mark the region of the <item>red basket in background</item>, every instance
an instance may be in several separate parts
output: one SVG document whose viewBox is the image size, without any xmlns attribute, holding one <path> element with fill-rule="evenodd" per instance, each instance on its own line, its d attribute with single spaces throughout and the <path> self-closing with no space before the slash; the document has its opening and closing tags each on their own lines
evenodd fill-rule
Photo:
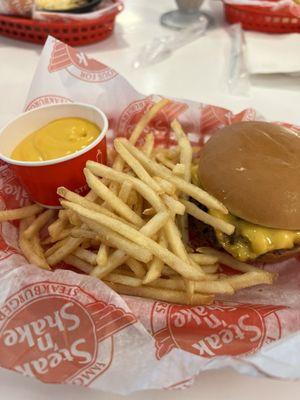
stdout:
<svg viewBox="0 0 300 400">
<path fill-rule="evenodd" d="M 230 4 L 224 3 L 225 16 L 227 21 L 232 24 L 235 23 L 241 23 L 243 29 L 271 33 L 300 33 L 300 19 L 292 13 L 290 7 L 286 6 L 277 10 L 273 10 L 268 7 L 263 7 L 255 6 Z"/>
<path fill-rule="evenodd" d="M 117 7 L 109 11 L 104 15 L 97 19 L 64 22 L 60 21 L 43 21 L 5 15 L 0 15 L 0 35 L 15 39 L 40 44 L 44 44 L 49 34 L 50 35 L 72 46 L 86 45 L 100 41 L 108 37 L 113 32 L 116 16 L 124 7 L 119 3 Z"/>
</svg>

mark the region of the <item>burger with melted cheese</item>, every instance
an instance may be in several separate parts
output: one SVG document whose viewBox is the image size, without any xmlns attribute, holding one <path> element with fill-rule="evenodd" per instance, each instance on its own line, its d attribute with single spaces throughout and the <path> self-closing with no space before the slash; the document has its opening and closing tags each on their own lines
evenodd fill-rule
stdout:
<svg viewBox="0 0 300 400">
<path fill-rule="evenodd" d="M 300 251 L 300 133 L 285 127 L 265 122 L 254 121 L 237 123 L 226 127 L 214 134 L 202 149 L 200 156 L 197 180 L 199 185 L 223 203 L 230 212 L 226 215 L 214 210 L 208 210 L 210 214 L 229 222 L 235 226 L 235 230 L 232 235 L 228 235 L 203 224 L 198 227 L 199 244 L 211 246 L 222 249 L 241 261 L 249 261 L 274 262 L 291 256 Z"/>
</svg>

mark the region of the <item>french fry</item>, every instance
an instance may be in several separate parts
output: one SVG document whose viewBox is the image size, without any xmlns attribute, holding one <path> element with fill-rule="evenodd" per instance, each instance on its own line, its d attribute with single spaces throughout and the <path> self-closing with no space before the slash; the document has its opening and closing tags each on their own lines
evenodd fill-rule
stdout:
<svg viewBox="0 0 300 400">
<path fill-rule="evenodd" d="M 52 224 L 48 226 L 48 230 L 49 234 L 52 239 L 57 240 L 57 238 L 62 231 L 66 225 L 67 221 L 66 219 L 62 220 L 63 219 L 56 219 Z M 66 211 L 68 211 L 67 209 Z"/>
<path fill-rule="evenodd" d="M 134 242 L 143 248 L 147 248 L 154 255 L 161 259 L 165 263 L 185 277 L 194 280 L 200 279 L 203 275 L 200 270 L 186 263 L 172 253 L 168 250 L 162 247 L 154 241 L 141 233 L 137 230 L 121 222 L 115 220 L 103 214 L 97 213 L 91 210 L 88 210 L 81 206 L 67 201 L 62 201 L 61 203 L 64 207 L 69 208 L 76 212 L 82 216 L 95 221 L 102 225 L 107 227 L 119 233 L 126 238 Z M 165 218 L 168 219 L 168 212 L 167 214 Z M 151 219 L 153 220 L 158 216 L 156 216 Z M 52 265 L 49 260 L 50 265 Z M 163 220 L 161 215 L 161 219 Z"/>
<path fill-rule="evenodd" d="M 50 270 L 50 268 L 44 257 L 42 257 L 35 252 L 34 249 L 33 245 L 29 240 L 24 237 L 24 232 L 28 226 L 26 219 L 22 219 L 20 223 L 19 238 L 19 244 L 20 248 L 27 259 L 30 263 L 35 265 L 41 268 L 46 270 Z"/>
<path fill-rule="evenodd" d="M 89 170 L 96 175 L 115 181 L 121 184 L 126 180 L 128 180 L 133 183 L 134 189 L 141 194 L 142 197 L 157 211 L 164 210 L 165 207 L 157 193 L 154 191 L 142 181 L 129 175 L 115 170 L 102 164 L 97 163 L 93 161 L 88 161 L 86 165 Z"/>
<path fill-rule="evenodd" d="M 70 235 L 73 237 L 89 239 L 94 239 L 95 237 L 95 232 L 92 231 L 87 229 L 79 228 L 73 228 L 71 231 Z"/>
<path fill-rule="evenodd" d="M 168 181 L 162 178 L 156 176 L 155 175 L 153 179 L 160 185 L 160 186 L 165 193 L 171 196 L 174 196 L 176 192 L 176 186 L 171 183 Z"/>
<path fill-rule="evenodd" d="M 273 283 L 275 278 L 275 275 L 270 273 L 266 271 L 250 271 L 252 272 L 247 272 L 243 274 L 239 275 L 230 276 L 223 279 L 227 282 L 232 286 L 234 290 L 237 290 L 257 285 L 265 284 L 269 284 L 269 285 Z"/>
<path fill-rule="evenodd" d="M 44 252 L 42 247 L 41 245 L 40 238 L 36 233 L 31 239 L 32 244 L 34 251 L 37 255 L 43 259 L 45 259 Z M 24 236 L 26 239 L 25 235 Z"/>
<path fill-rule="evenodd" d="M 49 265 L 52 266 L 56 265 L 56 264 L 64 259 L 69 255 L 73 253 L 80 245 L 83 241 L 85 239 L 79 238 L 68 237 L 65 242 L 63 246 L 58 248 L 56 251 L 49 256 L 46 259 Z"/>
<path fill-rule="evenodd" d="M 163 200 L 166 205 L 172 212 L 172 214 L 183 215 L 184 215 L 185 211 L 185 207 L 181 202 L 177 200 L 173 197 L 166 194 L 163 194 L 162 197 Z"/>
<path fill-rule="evenodd" d="M 108 246 L 103 243 L 101 243 L 101 244 L 98 251 L 96 258 L 96 263 L 98 267 L 102 267 L 107 263 L 108 255 Z"/>
<path fill-rule="evenodd" d="M 146 275 L 143 280 L 143 284 L 148 284 L 161 276 L 162 271 L 164 266 L 164 264 L 162 260 L 156 257 L 155 256 L 151 262 L 150 261 L 149 268 Z M 167 248 L 167 243 L 164 235 L 163 232 L 160 236 L 159 244 L 163 247 Z M 177 273 L 175 271 L 171 270 L 173 273 Z"/>
<path fill-rule="evenodd" d="M 234 225 L 215 217 L 210 215 L 202 210 L 194 204 L 189 201 L 182 199 L 181 201 L 184 205 L 186 209 L 186 212 L 191 215 L 195 218 L 215 228 L 228 235 L 234 234 L 233 233 L 235 229 Z"/>
<path fill-rule="evenodd" d="M 43 211 L 43 207 L 39 205 L 35 204 L 33 204 L 28 206 L 16 209 L 15 209 L 0 211 L 0 222 L 7 221 L 24 219 L 35 215 L 41 213 L 39 212 Z"/>
<path fill-rule="evenodd" d="M 184 167 L 183 173 L 184 179 L 187 183 L 191 181 L 191 169 L 193 153 L 191 144 L 183 130 L 179 122 L 175 119 L 171 124 L 171 128 L 172 128 L 176 136 L 180 150 L 180 164 L 176 164 L 179 165 L 183 165 Z M 173 172 L 175 173 L 174 169 Z"/>
<path fill-rule="evenodd" d="M 33 223 L 29 225 L 29 227 L 25 230 L 23 234 L 26 239 L 29 239 L 34 236 L 46 225 L 49 220 L 53 218 L 55 214 L 55 210 L 46 210 L 35 219 Z"/>
<path fill-rule="evenodd" d="M 189 253 L 189 257 L 193 259 L 192 260 L 198 264 L 207 265 L 212 265 L 217 263 L 218 259 L 216 256 L 209 255 L 205 254 L 195 253 Z"/>
<path fill-rule="evenodd" d="M 143 115 L 143 116 L 140 120 L 136 125 L 129 139 L 131 144 L 135 145 L 141 135 L 146 127 L 162 108 L 164 108 L 170 101 L 167 99 L 162 98 L 159 102 L 155 103 L 147 113 Z M 123 170 L 124 162 L 121 158 L 122 157 L 117 156 L 114 161 L 113 166 L 113 168 L 120 172 Z"/>
<path fill-rule="evenodd" d="M 154 135 L 150 133 L 145 136 L 145 140 L 143 145 L 142 150 L 147 156 L 151 158 L 152 152 L 153 152 L 154 144 Z"/>
<path fill-rule="evenodd" d="M 68 240 L 68 238 L 66 238 L 64 239 L 59 241 L 55 243 L 49 248 L 44 253 L 46 258 L 53 254 L 54 253 L 61 247 L 65 245 L 65 244 Z"/>
<path fill-rule="evenodd" d="M 96 267 L 91 275 L 95 276 L 101 279 L 118 267 L 126 262 L 129 257 L 126 253 L 126 251 L 121 251 L 119 249 L 112 253 L 107 262 L 104 268 L 100 269 Z M 140 233 L 148 237 L 153 237 L 161 228 L 165 221 L 163 220 L 161 215 L 157 215 L 149 221 L 140 229 Z M 168 219 L 168 213 L 165 212 L 166 215 L 165 218 Z M 139 251 L 140 254 L 145 253 L 140 251 Z"/>
<path fill-rule="evenodd" d="M 81 271 L 87 274 L 89 274 L 92 270 L 93 269 L 93 265 L 90 264 L 78 257 L 74 255 L 69 254 L 68 256 L 64 258 L 64 260 L 66 263 L 75 267 Z"/>
<path fill-rule="evenodd" d="M 128 221 L 133 223 L 139 227 L 143 225 L 143 221 L 140 216 L 133 211 L 123 202 L 111 191 L 96 177 L 91 173 L 89 169 L 85 168 L 84 173 L 88 184 L 91 189 L 100 197 L 105 201 L 109 203 L 110 207 L 114 209 L 114 211 Z"/>
<path fill-rule="evenodd" d="M 130 259 L 126 260 L 126 264 L 132 271 L 137 277 L 141 279 L 145 277 L 146 271 L 142 263 L 132 258 L 128 258 Z M 121 282 L 116 282 L 119 283 L 123 283 Z"/>
<path fill-rule="evenodd" d="M 133 183 L 127 180 L 122 183 L 119 193 L 119 199 L 125 203 L 127 204 L 128 199 L 131 192 L 133 188 Z"/>
<path fill-rule="evenodd" d="M 208 281 L 194 282 L 195 286 L 195 291 L 200 293 L 211 294 L 223 294 L 230 295 L 234 294 L 234 290 L 230 283 L 225 279 L 217 281 Z M 185 286 L 185 283 L 182 278 L 170 278 L 168 279 L 158 279 L 150 283 L 149 286 L 153 287 L 160 288 L 175 290 L 184 290 Z"/>
<path fill-rule="evenodd" d="M 129 153 L 127 149 L 123 146 L 119 139 L 115 139 L 114 144 L 115 147 L 117 151 L 121 157 L 130 167 L 135 173 L 137 176 L 139 178 L 155 191 L 155 192 L 159 193 L 163 192 L 160 186 L 148 173 L 136 158 Z"/>
<path fill-rule="evenodd" d="M 156 288 L 143 286 L 141 287 L 132 287 L 124 285 L 109 282 L 105 280 L 105 283 L 118 293 L 126 295 L 136 296 L 149 298 L 173 303 L 182 304 L 189 304 L 185 292 L 166 289 Z M 204 305 L 209 304 L 213 301 L 214 297 L 213 295 L 208 295 L 196 293 L 193 296 L 191 305 Z"/>
<path fill-rule="evenodd" d="M 173 174 L 177 176 L 182 178 L 183 177 L 184 179 L 186 168 L 185 164 L 177 163 L 173 168 L 172 170 Z"/>
<path fill-rule="evenodd" d="M 114 213 L 108 210 L 102 206 L 87 199 L 87 196 L 83 197 L 63 187 L 58 187 L 57 192 L 59 195 L 67 200 L 77 204 L 81 205 L 86 208 L 99 212 L 116 219 L 125 222 L 125 220 Z M 62 210 L 65 211 L 73 211 L 71 210 Z M 78 216 L 73 212 L 71 213 L 75 214 L 78 219 Z M 93 193 L 92 191 L 89 193 Z"/>
<path fill-rule="evenodd" d="M 156 155 L 156 159 L 163 165 L 167 168 L 172 171 L 175 168 L 176 164 L 172 161 L 167 158 L 163 153 L 157 153 Z"/>
<path fill-rule="evenodd" d="M 146 249 L 141 250 L 141 247 L 136 244 L 130 240 L 127 239 L 111 229 L 106 227 L 86 218 L 84 221 L 88 226 L 96 232 L 97 237 L 99 237 L 102 242 L 107 246 L 115 248 L 122 250 L 132 257 L 140 261 L 145 263 L 151 261 L 152 255 L 150 251 Z"/>
<path fill-rule="evenodd" d="M 79 247 L 73 252 L 73 256 L 74 255 L 82 260 L 87 262 L 87 263 L 92 265 L 96 265 L 96 263 L 97 255 L 91 251 L 80 247 Z"/>
<path fill-rule="evenodd" d="M 248 272 L 252 272 L 265 273 L 270 274 L 271 276 L 275 276 L 272 273 L 264 271 L 261 269 L 254 266 L 237 260 L 228 254 L 211 248 L 205 247 L 201 247 L 197 249 L 197 251 L 217 257 L 219 262 L 233 269 L 244 273 Z"/>
<path fill-rule="evenodd" d="M 200 188 L 173 175 L 172 172 L 163 166 L 145 156 L 145 154 L 135 147 L 130 144 L 126 139 L 122 138 L 120 140 L 131 154 L 135 156 L 140 162 L 148 172 L 150 172 L 154 175 L 156 175 L 171 182 L 180 190 L 206 206 L 210 208 L 218 210 L 227 215 L 228 211 L 224 205 L 212 196 Z"/>
<path fill-rule="evenodd" d="M 105 279 L 105 280 L 110 282 L 115 283 L 121 284 L 133 287 L 137 287 L 141 286 L 142 282 L 142 280 L 136 277 L 133 277 L 126 275 L 116 273 L 112 273 L 108 275 L 107 275 Z"/>
</svg>

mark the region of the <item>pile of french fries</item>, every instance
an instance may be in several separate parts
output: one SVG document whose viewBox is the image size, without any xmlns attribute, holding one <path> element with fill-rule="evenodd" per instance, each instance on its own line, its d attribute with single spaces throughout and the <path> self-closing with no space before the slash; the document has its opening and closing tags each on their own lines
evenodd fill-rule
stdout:
<svg viewBox="0 0 300 400">
<path fill-rule="evenodd" d="M 0 212 L 0 221 L 21 219 L 19 245 L 29 262 L 45 269 L 50 269 L 64 262 L 87 274 L 100 279 L 120 294 L 139 296 L 182 304 L 196 305 L 212 303 L 216 295 L 232 295 L 236 290 L 259 284 L 271 284 L 275 276 L 254 266 L 239 262 L 227 254 L 208 248 L 201 248 L 194 252 L 188 245 L 187 214 L 229 235 L 234 232 L 234 226 L 203 211 L 191 199 L 195 200 L 209 209 L 215 209 L 227 214 L 225 206 L 205 191 L 191 183 L 191 171 L 193 159 L 193 150 L 187 137 L 178 121 L 174 120 L 170 125 L 179 145 L 171 149 L 155 148 L 153 134 L 146 135 L 143 145 L 139 148 L 135 146 L 147 125 L 169 101 L 164 98 L 151 108 L 139 121 L 129 139 L 119 138 L 114 140 L 115 157 L 111 167 L 91 161 L 87 162 L 84 172 L 90 191 L 84 198 L 64 187 L 58 188 L 62 207 L 60 211 L 45 209 L 36 204 L 20 209 Z M 222 274 L 219 263 L 225 264 L 238 272 L 229 276 Z"/>
</svg>

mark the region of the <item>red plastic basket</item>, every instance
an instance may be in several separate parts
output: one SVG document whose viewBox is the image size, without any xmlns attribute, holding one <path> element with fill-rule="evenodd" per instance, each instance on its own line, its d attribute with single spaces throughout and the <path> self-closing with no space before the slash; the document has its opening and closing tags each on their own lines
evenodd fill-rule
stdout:
<svg viewBox="0 0 300 400">
<path fill-rule="evenodd" d="M 224 7 L 226 20 L 230 23 L 241 23 L 243 29 L 272 33 L 285 33 L 300 32 L 300 18 L 293 15 L 288 7 L 273 11 L 268 8 L 255 6 L 233 5 L 224 3 Z"/>
<path fill-rule="evenodd" d="M 56 22 L 41 21 L 17 17 L 13 17 L 5 15 L 0 15 L 0 35 L 15 39 L 40 44 L 44 44 L 49 34 L 50 35 L 72 46 L 86 45 L 100 41 L 108 37 L 113 32 L 116 15 L 123 9 L 122 5 L 113 9 L 103 16 L 97 19 L 80 21 Z"/>
</svg>

